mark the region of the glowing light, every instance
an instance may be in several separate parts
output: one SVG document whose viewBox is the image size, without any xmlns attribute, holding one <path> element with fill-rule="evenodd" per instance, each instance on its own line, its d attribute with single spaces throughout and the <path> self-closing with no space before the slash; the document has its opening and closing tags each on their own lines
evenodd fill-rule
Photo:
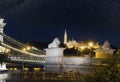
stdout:
<svg viewBox="0 0 120 82">
<path fill-rule="evenodd" d="M 22 49 L 24 51 L 28 51 L 32 49 L 30 48 L 32 47 L 28 46 L 27 47 Z"/>
<path fill-rule="evenodd" d="M 5 52 L 6 53 L 10 52 L 10 49 L 3 47 L 0 46 L 0 52 Z"/>
<path fill-rule="evenodd" d="M 6 51 L 7 53 L 10 52 L 10 49 L 5 49 L 5 53 Z"/>
<path fill-rule="evenodd" d="M 9 70 L 13 70 L 13 68 L 9 68 Z"/>
<path fill-rule="evenodd" d="M 30 69 L 28 68 L 24 68 L 25 71 L 28 71 Z"/>
<path fill-rule="evenodd" d="M 17 70 L 17 68 L 14 68 L 14 70 Z"/>
<path fill-rule="evenodd" d="M 24 48 L 21 50 L 26 51 L 26 49 Z"/>
<path fill-rule="evenodd" d="M 87 47 L 85 46 L 84 46 L 79 47 L 83 50 Z"/>
<path fill-rule="evenodd" d="M 93 47 L 94 42 L 93 44 L 93 42 L 89 42 L 88 45 L 89 47 Z"/>
<path fill-rule="evenodd" d="M 40 71 L 40 68 L 34 68 L 34 71 Z"/>
<path fill-rule="evenodd" d="M 29 46 L 28 45 L 26 49 L 29 50 L 32 48 Z"/>
</svg>

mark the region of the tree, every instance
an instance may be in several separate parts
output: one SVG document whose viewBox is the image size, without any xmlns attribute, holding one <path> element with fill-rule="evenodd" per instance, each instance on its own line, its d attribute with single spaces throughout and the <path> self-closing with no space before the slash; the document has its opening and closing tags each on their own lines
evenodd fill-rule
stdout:
<svg viewBox="0 0 120 82">
<path fill-rule="evenodd" d="M 1 64 L 6 63 L 10 61 L 10 59 L 8 57 L 8 53 L 2 53 L 1 51 L 0 56 L 0 64 L 3 65 Z"/>
<path fill-rule="evenodd" d="M 91 75 L 89 75 L 85 76 L 84 81 L 85 82 L 120 82 L 120 57 L 117 55 L 111 55 L 109 58 L 102 62 L 107 64 L 105 66 L 101 66 L 101 68 L 93 74 Z"/>
<path fill-rule="evenodd" d="M 78 49 L 72 48 L 66 48 L 64 51 L 65 56 L 79 56 L 80 55 L 80 51 Z"/>
</svg>

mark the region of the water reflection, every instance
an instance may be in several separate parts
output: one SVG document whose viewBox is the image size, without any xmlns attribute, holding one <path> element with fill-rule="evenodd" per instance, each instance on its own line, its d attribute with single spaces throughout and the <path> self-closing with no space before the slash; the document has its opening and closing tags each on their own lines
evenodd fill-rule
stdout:
<svg viewBox="0 0 120 82">
<path fill-rule="evenodd" d="M 0 79 L 4 79 L 8 78 L 8 70 L 0 70 Z"/>
<path fill-rule="evenodd" d="M 3 73 L 1 74 L 0 75 L 0 82 L 6 82 L 6 80 L 4 80 L 8 78 L 8 73 Z"/>
</svg>

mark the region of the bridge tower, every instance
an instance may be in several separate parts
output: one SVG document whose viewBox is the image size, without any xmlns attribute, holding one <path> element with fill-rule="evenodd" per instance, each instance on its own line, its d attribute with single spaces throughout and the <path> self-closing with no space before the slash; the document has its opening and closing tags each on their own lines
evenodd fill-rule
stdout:
<svg viewBox="0 0 120 82">
<path fill-rule="evenodd" d="M 0 18 L 0 33 L 4 33 L 3 32 L 4 26 L 7 24 L 3 22 L 5 20 Z M 7 70 L 6 65 L 6 63 L 1 64 L 3 65 L 0 64 L 0 70 Z M 5 48 L 1 46 L 0 47 L 0 54 L 2 51 L 3 53 Z M 0 42 L 3 42 L 3 36 L 0 34 Z"/>
<path fill-rule="evenodd" d="M 4 27 L 6 24 L 7 23 L 2 22 L 5 20 L 0 18 L 0 33 L 3 33 Z M 3 42 L 3 37 L 4 36 L 0 35 L 0 42 Z"/>
</svg>

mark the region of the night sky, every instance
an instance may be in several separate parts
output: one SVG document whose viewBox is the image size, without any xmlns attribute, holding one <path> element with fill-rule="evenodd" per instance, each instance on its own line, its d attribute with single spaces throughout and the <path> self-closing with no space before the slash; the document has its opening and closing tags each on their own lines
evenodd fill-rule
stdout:
<svg viewBox="0 0 120 82">
<path fill-rule="evenodd" d="M 5 33 L 6 34 L 12 37 L 17 40 L 22 41 L 35 41 L 46 42 L 50 42 L 56 37 L 60 38 L 61 41 L 63 41 L 63 37 L 65 28 L 67 29 L 68 37 L 70 39 L 74 39 L 78 41 L 87 40 L 94 40 L 99 42 L 102 43 L 107 40 L 112 44 L 116 45 L 120 43 L 120 0 L 0 0 L 0 17 L 5 19 L 5 21 L 7 24 L 4 31 Z"/>
</svg>

